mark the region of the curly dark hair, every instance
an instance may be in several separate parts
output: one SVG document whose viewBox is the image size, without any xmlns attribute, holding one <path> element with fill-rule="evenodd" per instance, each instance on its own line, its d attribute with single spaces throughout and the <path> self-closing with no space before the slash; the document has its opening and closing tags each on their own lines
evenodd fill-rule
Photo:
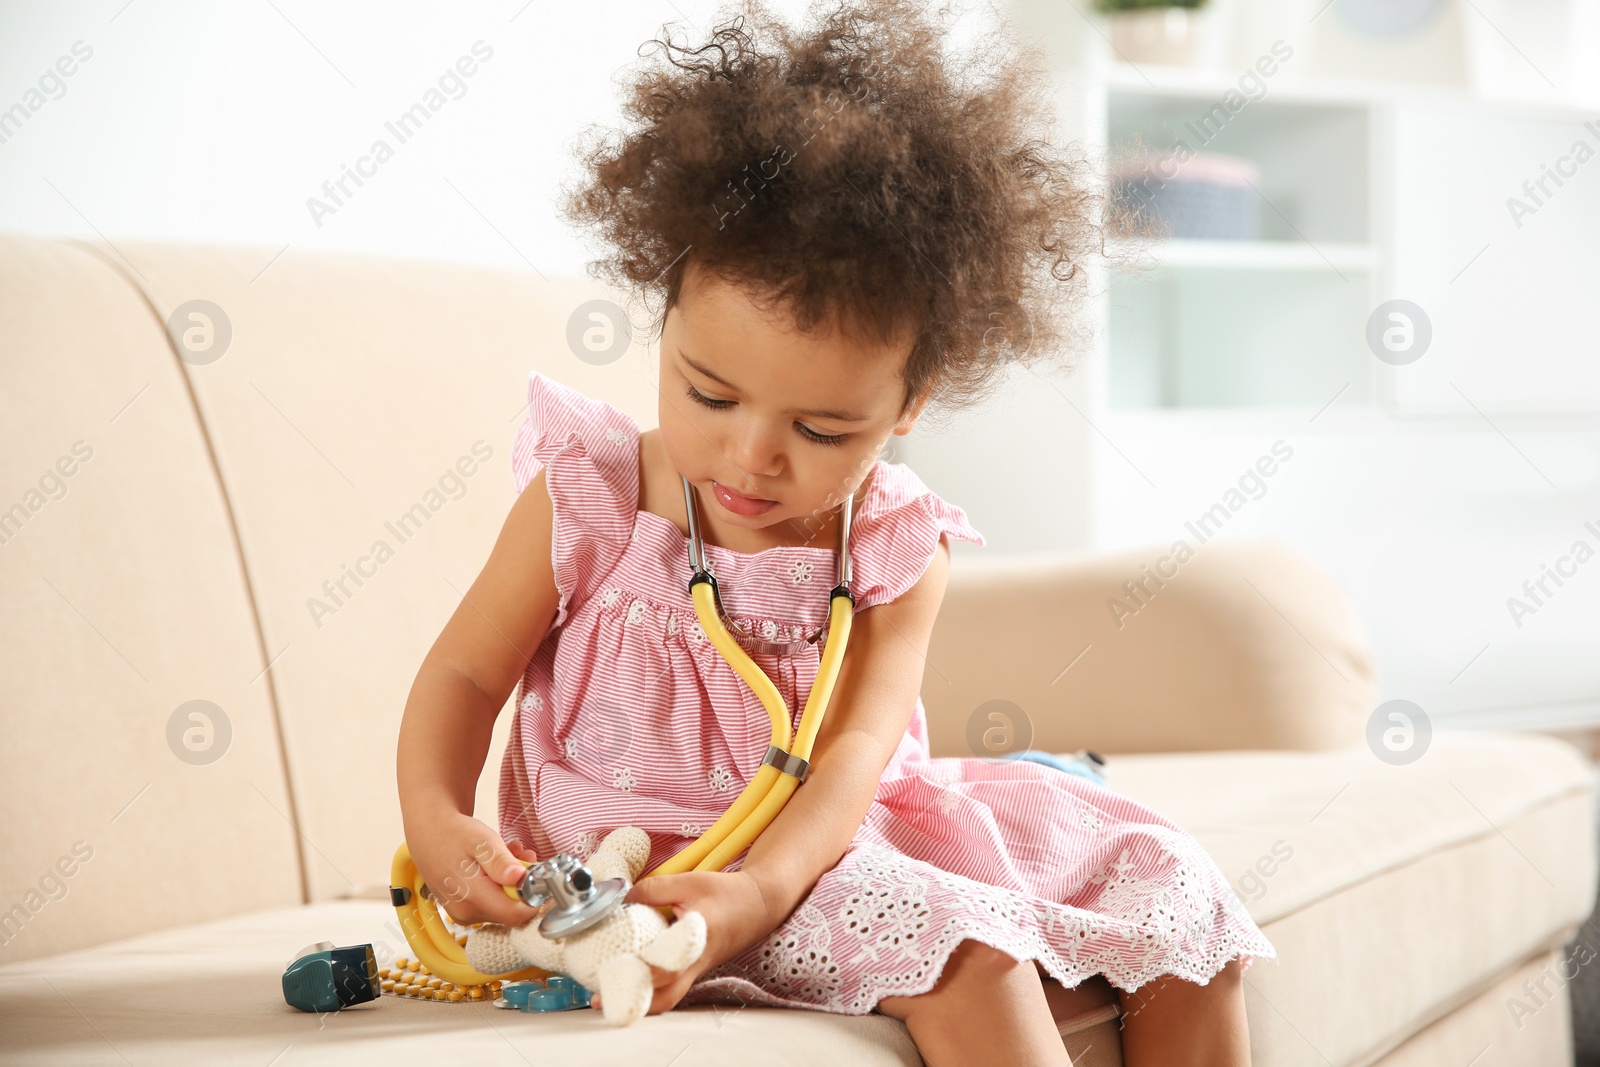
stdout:
<svg viewBox="0 0 1600 1067">
<path fill-rule="evenodd" d="M 798 32 L 773 18 L 757 0 L 735 0 L 742 13 L 721 12 L 709 42 L 692 47 L 652 38 L 659 61 L 641 68 L 623 110 L 639 127 L 626 135 L 595 126 L 579 141 L 585 182 L 564 192 L 567 217 L 602 234 L 611 254 L 589 264 L 590 275 L 660 305 L 653 324 L 658 336 L 691 262 L 744 291 L 760 307 L 782 306 L 802 333 L 834 325 L 887 344 L 914 337 L 904 373 L 905 411 L 926 391 L 935 407 L 964 408 L 985 395 L 1005 365 L 1069 356 L 1089 334 L 1081 314 L 1089 255 L 1106 253 L 1106 203 L 1080 150 L 1062 154 L 1044 135 L 1051 121 L 1046 68 L 1036 48 L 1021 48 L 1003 26 L 984 35 L 965 63 L 944 54 L 945 27 L 928 22 L 922 0 L 844 0 L 816 26 Z"/>
</svg>

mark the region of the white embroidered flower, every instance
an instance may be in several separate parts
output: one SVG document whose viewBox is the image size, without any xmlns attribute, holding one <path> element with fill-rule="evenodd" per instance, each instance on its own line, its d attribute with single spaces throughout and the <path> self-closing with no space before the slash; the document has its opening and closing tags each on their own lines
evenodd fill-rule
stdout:
<svg viewBox="0 0 1600 1067">
<path fill-rule="evenodd" d="M 676 612 L 669 612 L 667 617 L 666 628 L 667 635 L 674 635 L 678 633 L 679 626 L 678 623 L 678 617 Z"/>
<path fill-rule="evenodd" d="M 708 780 L 709 788 L 714 792 L 722 792 L 728 789 L 732 780 L 731 772 L 727 768 L 720 766 L 714 766 L 709 773 Z"/>
<path fill-rule="evenodd" d="M 614 444 L 621 446 L 627 444 L 627 435 L 622 431 L 613 427 L 606 430 L 605 434 L 606 438 Z"/>
<path fill-rule="evenodd" d="M 602 591 L 599 599 L 602 605 L 607 608 L 614 607 L 619 600 L 622 594 L 622 589 L 615 587 L 608 587 Z"/>
<path fill-rule="evenodd" d="M 859 938 L 857 959 L 864 957 L 878 961 L 880 948 L 911 958 L 917 957 L 923 935 L 928 932 L 932 914 L 921 887 L 874 885 L 864 887 L 847 897 L 841 906 L 837 917 L 844 930 Z"/>
<path fill-rule="evenodd" d="M 806 560 L 798 560 L 791 569 L 792 580 L 796 584 L 807 583 L 811 581 L 813 573 L 812 564 Z"/>
<path fill-rule="evenodd" d="M 1102 821 L 1096 814 L 1089 810 L 1085 809 L 1080 814 L 1080 824 L 1084 827 L 1091 830 L 1099 830 L 1102 826 Z"/>
<path fill-rule="evenodd" d="M 936 805 L 940 812 L 947 815 L 960 804 L 961 796 L 957 791 L 950 789 L 942 790 Z"/>
<path fill-rule="evenodd" d="M 568 737 L 564 743 L 566 759 L 570 760 L 575 759 L 578 753 L 578 744 L 575 737 Z"/>
<path fill-rule="evenodd" d="M 635 599 L 630 605 L 625 619 L 625 623 L 634 624 L 641 622 L 646 618 L 647 606 L 644 601 Z"/>
<path fill-rule="evenodd" d="M 1137 865 L 1130 860 L 1131 850 L 1124 848 L 1117 860 L 1107 862 L 1100 872 L 1088 880 L 1092 884 L 1104 884 L 1109 888 L 1135 884 L 1140 881 L 1137 871 Z"/>
<path fill-rule="evenodd" d="M 771 620 L 765 620 L 761 625 L 761 632 L 763 637 L 770 640 L 775 638 L 777 633 L 777 626 L 775 622 Z"/>
<path fill-rule="evenodd" d="M 536 691 L 530 689 L 525 695 L 520 704 L 520 711 L 530 714 L 536 711 L 542 710 L 542 699 Z"/>
<path fill-rule="evenodd" d="M 598 847 L 598 833 L 594 831 L 588 831 L 577 838 L 564 850 L 580 859 L 585 859 Z"/>
<path fill-rule="evenodd" d="M 613 772 L 613 787 L 625 791 L 630 791 L 636 783 L 630 768 L 620 767 Z"/>
<path fill-rule="evenodd" d="M 696 642 L 704 643 L 707 639 L 703 628 L 697 619 L 691 626 L 691 634 Z"/>
<path fill-rule="evenodd" d="M 771 935 L 760 949 L 756 969 L 764 984 L 782 991 L 788 998 L 823 1005 L 838 995 L 841 983 L 840 967 L 832 956 L 831 931 L 824 912 L 813 905 L 804 902 L 790 919 Z"/>
<path fill-rule="evenodd" d="M 698 838 L 705 832 L 704 828 L 693 823 L 686 821 L 680 824 L 679 832 L 682 836 L 692 838 Z"/>
</svg>

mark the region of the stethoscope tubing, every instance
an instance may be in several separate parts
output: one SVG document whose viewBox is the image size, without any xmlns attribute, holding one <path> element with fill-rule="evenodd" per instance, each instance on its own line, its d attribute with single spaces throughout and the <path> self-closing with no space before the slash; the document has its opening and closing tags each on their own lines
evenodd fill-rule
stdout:
<svg viewBox="0 0 1600 1067">
<path fill-rule="evenodd" d="M 693 486 L 683 479 L 690 532 L 688 553 L 693 573 L 688 586 L 696 614 L 708 639 L 763 703 L 771 718 L 772 732 L 768 753 L 747 786 L 714 825 L 683 849 L 639 878 L 690 871 L 722 871 L 767 828 L 809 774 L 811 753 L 831 699 L 849 641 L 855 602 L 850 590 L 851 570 L 849 543 L 853 500 L 847 496 L 840 509 L 838 584 L 830 591 L 828 619 L 814 637 L 790 644 L 768 642 L 740 632 L 751 643 L 781 651 L 800 651 L 817 641 L 823 642 L 818 669 L 800 720 L 791 737 L 789 708 L 769 676 L 755 663 L 727 624 L 716 581 L 707 567 Z M 408 943 L 431 972 L 452 983 L 467 985 L 549 976 L 537 967 L 501 975 L 486 975 L 475 970 L 442 919 L 410 856 L 408 846 L 402 842 L 393 859 L 390 882 L 392 900 Z M 505 893 L 521 901 L 517 887 L 506 886 Z M 664 919 L 672 920 L 670 908 L 661 907 Z"/>
<path fill-rule="evenodd" d="M 790 709 L 771 680 L 735 638 L 727 623 L 714 577 L 707 571 L 694 488 L 685 477 L 683 481 L 690 532 L 688 551 L 693 574 L 688 587 L 705 636 L 762 702 L 771 719 L 772 733 L 768 752 L 753 778 L 721 818 L 697 839 L 640 878 L 689 871 L 721 871 L 749 846 L 770 823 L 809 773 L 809 758 L 830 700 L 848 643 L 855 601 L 849 589 L 851 566 L 849 550 L 852 498 L 847 496 L 840 509 L 838 583 L 830 593 L 828 621 L 816 636 L 824 641 L 817 672 L 794 736 L 790 734 Z"/>
</svg>

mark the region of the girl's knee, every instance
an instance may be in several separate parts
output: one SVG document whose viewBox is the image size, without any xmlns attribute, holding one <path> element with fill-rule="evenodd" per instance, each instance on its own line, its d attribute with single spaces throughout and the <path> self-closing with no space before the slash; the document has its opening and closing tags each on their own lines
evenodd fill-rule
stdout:
<svg viewBox="0 0 1600 1067">
<path fill-rule="evenodd" d="M 1233 990 L 1241 987 L 1243 982 L 1244 964 L 1242 958 L 1235 957 L 1211 978 L 1209 984 L 1216 987 L 1220 990 Z"/>
<path fill-rule="evenodd" d="M 949 959 L 956 964 L 956 970 L 961 974 L 974 977 L 995 975 L 1023 969 L 1034 971 L 1033 961 L 1019 961 L 1007 953 L 983 942 L 966 938 L 959 943 Z M 945 974 L 949 973 L 951 964 L 947 962 Z"/>
<path fill-rule="evenodd" d="M 952 950 L 934 987 L 925 993 L 909 996 L 886 997 L 879 1001 L 878 1008 L 882 1013 L 904 1021 L 915 1007 L 924 1007 L 947 1000 L 966 1001 L 979 998 L 1002 985 L 1009 976 L 1020 975 L 1040 983 L 1039 973 L 1031 961 L 1019 961 L 1004 952 L 977 940 L 964 939 Z"/>
<path fill-rule="evenodd" d="M 1117 988 L 1116 993 L 1126 1015 L 1137 1013 L 1140 1009 L 1156 1002 L 1158 997 L 1167 1002 L 1182 1003 L 1235 998 L 1242 994 L 1244 966 L 1242 958 L 1235 957 L 1209 979 L 1204 985 L 1168 974 L 1147 983 L 1131 993 Z"/>
</svg>

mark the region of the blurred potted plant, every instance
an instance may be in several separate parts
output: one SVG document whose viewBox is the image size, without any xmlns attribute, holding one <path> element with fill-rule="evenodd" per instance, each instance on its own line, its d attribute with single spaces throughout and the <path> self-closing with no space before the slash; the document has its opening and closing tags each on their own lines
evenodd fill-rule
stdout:
<svg viewBox="0 0 1600 1067">
<path fill-rule="evenodd" d="M 1148 63 L 1191 65 L 1195 63 L 1200 35 L 1197 15 L 1208 0 L 1095 0 L 1096 9 L 1109 16 L 1111 44 L 1118 60 L 1135 64 Z"/>
</svg>

